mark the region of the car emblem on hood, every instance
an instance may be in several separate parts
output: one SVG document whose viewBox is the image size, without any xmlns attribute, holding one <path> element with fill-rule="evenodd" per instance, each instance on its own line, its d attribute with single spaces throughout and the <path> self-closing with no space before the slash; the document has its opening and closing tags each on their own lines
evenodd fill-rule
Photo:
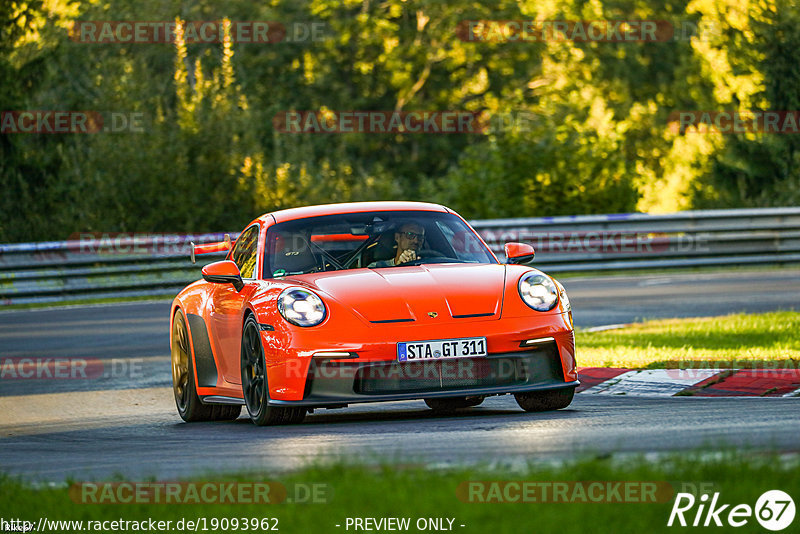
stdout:
<svg viewBox="0 0 800 534">
<path fill-rule="evenodd" d="M 434 318 L 438 317 L 438 313 L 436 312 L 428 312 L 428 315 L 430 318 Z"/>
</svg>

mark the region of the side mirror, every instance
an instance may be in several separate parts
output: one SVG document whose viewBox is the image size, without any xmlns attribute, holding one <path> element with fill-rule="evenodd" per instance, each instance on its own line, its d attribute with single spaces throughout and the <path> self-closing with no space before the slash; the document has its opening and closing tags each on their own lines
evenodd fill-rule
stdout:
<svg viewBox="0 0 800 534">
<path fill-rule="evenodd" d="M 207 282 L 214 283 L 232 283 L 237 292 L 244 288 L 244 284 L 239 270 L 236 264 L 232 261 L 228 260 L 223 260 L 209 264 L 202 268 L 202 276 Z"/>
<path fill-rule="evenodd" d="M 521 243 L 510 243 L 506 243 L 504 247 L 506 258 L 506 264 L 523 264 L 531 262 L 534 258 L 535 252 L 534 247 L 530 245 Z"/>
</svg>

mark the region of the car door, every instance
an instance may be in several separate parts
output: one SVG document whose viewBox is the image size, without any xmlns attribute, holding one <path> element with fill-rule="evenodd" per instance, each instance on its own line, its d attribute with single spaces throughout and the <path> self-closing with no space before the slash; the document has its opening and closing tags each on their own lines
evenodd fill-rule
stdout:
<svg viewBox="0 0 800 534">
<path fill-rule="evenodd" d="M 258 274 L 260 225 L 254 224 L 243 231 L 234 245 L 230 258 L 238 267 L 245 285 L 239 292 L 230 284 L 217 284 L 210 302 L 210 321 L 218 357 L 219 370 L 226 381 L 235 384 L 240 384 L 240 350 L 243 316 L 246 300 L 253 292 Z"/>
</svg>

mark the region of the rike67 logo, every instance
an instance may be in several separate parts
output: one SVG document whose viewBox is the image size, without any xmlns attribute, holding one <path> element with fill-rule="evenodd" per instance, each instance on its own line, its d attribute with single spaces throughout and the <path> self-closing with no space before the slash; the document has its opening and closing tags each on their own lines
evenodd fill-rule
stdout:
<svg viewBox="0 0 800 534">
<path fill-rule="evenodd" d="M 680 526 L 685 527 L 690 525 L 694 527 L 722 526 L 741 527 L 747 524 L 754 516 L 757 521 L 763 528 L 773 531 L 782 531 L 792 524 L 796 514 L 795 504 L 791 496 L 781 490 L 770 490 L 760 496 L 753 507 L 747 504 L 724 504 L 721 500 L 719 491 L 710 496 L 704 493 L 698 499 L 692 493 L 677 493 L 668 521 L 667 526 Z"/>
</svg>

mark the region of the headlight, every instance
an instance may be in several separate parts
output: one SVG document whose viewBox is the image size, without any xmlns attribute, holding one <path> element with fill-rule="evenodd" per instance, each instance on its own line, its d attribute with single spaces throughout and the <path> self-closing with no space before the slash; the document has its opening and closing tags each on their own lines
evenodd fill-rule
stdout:
<svg viewBox="0 0 800 534">
<path fill-rule="evenodd" d="M 322 322 L 326 316 L 326 309 L 324 304 L 320 297 L 309 291 L 298 288 L 288 288 L 279 295 L 277 303 L 278 309 L 282 316 L 291 323 L 299 326 L 306 327 L 314 326 Z"/>
<path fill-rule="evenodd" d="M 552 309 L 556 304 L 558 300 L 558 291 L 551 278 L 539 272 L 532 272 L 523 276 L 520 280 L 518 286 L 519 293 L 523 301 L 530 307 L 535 310 L 544 312 Z"/>
</svg>

